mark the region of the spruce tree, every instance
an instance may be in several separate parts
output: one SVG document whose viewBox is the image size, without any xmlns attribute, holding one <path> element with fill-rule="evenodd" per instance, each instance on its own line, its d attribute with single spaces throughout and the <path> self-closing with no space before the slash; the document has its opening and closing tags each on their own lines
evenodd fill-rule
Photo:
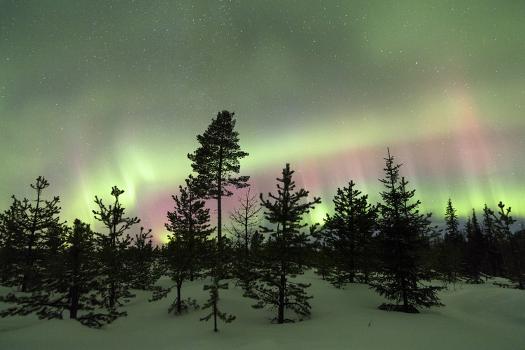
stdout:
<svg viewBox="0 0 525 350">
<path fill-rule="evenodd" d="M 394 302 L 394 304 L 382 304 L 379 309 L 416 313 L 418 307 L 428 307 L 442 305 L 436 293 L 441 287 L 429 285 L 433 274 L 424 263 L 422 257 L 425 249 L 428 249 L 428 238 L 432 231 L 430 220 L 430 214 L 421 214 L 418 209 L 421 204 L 419 200 L 414 201 L 415 190 L 408 190 L 408 181 L 399 175 L 400 164 L 395 164 L 393 156 L 388 152 L 385 169 L 385 177 L 379 181 L 384 185 L 385 189 L 380 194 L 383 202 L 379 204 L 379 212 L 378 225 L 381 250 L 379 273 L 375 277 L 371 285 L 379 294 Z"/>
<path fill-rule="evenodd" d="M 466 263 L 466 272 L 470 282 L 473 283 L 483 283 L 483 280 L 481 279 L 483 267 L 485 263 L 486 253 L 484 237 L 480 226 L 477 217 L 475 210 L 473 208 L 472 213 L 472 217 L 467 221 L 466 230 L 467 239 L 466 250 L 466 255 L 465 259 Z"/>
<path fill-rule="evenodd" d="M 494 211 L 485 204 L 483 211 L 483 216 L 482 229 L 484 238 L 486 253 L 485 266 L 483 266 L 483 270 L 487 275 L 496 276 L 504 276 L 503 255 L 502 250 L 506 239 L 506 235 L 496 228 L 496 220 Z"/>
<path fill-rule="evenodd" d="M 162 257 L 163 261 L 163 269 L 175 284 L 167 288 L 159 288 L 154 295 L 154 300 L 164 297 L 174 288 L 176 288 L 177 296 L 168 311 L 180 314 L 196 304 L 190 299 L 183 301 L 181 291 L 184 281 L 196 278 L 204 267 L 209 241 L 209 236 L 214 230 L 209 226 L 210 218 L 209 209 L 205 207 L 205 202 L 199 198 L 192 187 L 193 183 L 191 176 L 186 182 L 186 187 L 179 186 L 179 195 L 172 196 L 175 203 L 173 211 L 167 212 L 168 222 L 165 226 L 172 234 L 168 236 L 169 241 L 163 251 Z"/>
<path fill-rule="evenodd" d="M 373 243 L 373 236 L 377 212 L 375 207 L 368 203 L 368 197 L 355 188 L 355 183 L 351 180 L 347 187 L 339 188 L 334 198 L 335 212 L 333 216 L 328 215 L 325 221 L 325 229 L 327 233 L 327 244 L 333 253 L 334 267 L 330 274 L 329 280 L 337 287 L 341 287 L 348 283 L 354 283 L 358 274 L 361 273 L 361 278 L 366 284 L 372 267 Z"/>
<path fill-rule="evenodd" d="M 269 225 L 262 227 L 262 233 L 268 236 L 262 259 L 261 276 L 253 285 L 248 295 L 257 300 L 254 308 L 268 307 L 272 309 L 277 309 L 277 315 L 275 321 L 280 324 L 291 321 L 284 313 L 288 310 L 294 311 L 301 319 L 310 315 L 310 305 L 308 300 L 312 298 L 305 292 L 309 285 L 292 281 L 291 279 L 303 273 L 305 268 L 305 257 L 307 253 L 308 237 L 303 230 L 308 224 L 303 223 L 304 215 L 321 202 L 320 198 L 315 198 L 311 201 L 307 200 L 309 192 L 304 189 L 297 190 L 293 177 L 294 172 L 287 163 L 278 181 L 276 194 L 269 193 L 267 198 L 260 194 L 261 204 L 264 208 L 264 217 Z"/>
<path fill-rule="evenodd" d="M 113 199 L 113 204 L 106 205 L 101 198 L 95 196 L 95 202 L 99 209 L 93 211 L 96 220 L 100 221 L 103 226 L 107 229 L 107 234 L 99 234 L 97 238 L 98 251 L 101 267 L 101 274 L 100 278 L 102 287 L 101 292 L 106 302 L 107 308 L 113 312 L 117 313 L 118 306 L 121 306 L 133 296 L 130 291 L 131 281 L 131 273 L 129 264 L 126 260 L 128 250 L 131 244 L 132 240 L 128 232 L 131 227 L 140 222 L 137 217 L 125 217 L 125 209 L 120 202 L 120 196 L 125 192 L 114 185 L 111 192 Z M 118 312 L 119 315 L 125 316 L 126 312 Z"/>
<path fill-rule="evenodd" d="M 7 210 L 0 214 L 0 285 L 9 286 L 13 286 L 20 283 L 19 272 L 21 269 L 21 250 L 16 239 L 21 236 L 16 219 L 16 205 L 14 202 Z"/>
<path fill-rule="evenodd" d="M 463 256 L 465 241 L 464 237 L 460 230 L 460 226 L 456 210 L 454 207 L 451 199 L 449 199 L 447 205 L 445 215 L 445 232 L 442 247 L 442 268 L 447 282 L 451 283 L 455 283 L 464 269 L 463 264 L 464 259 Z"/>
</svg>

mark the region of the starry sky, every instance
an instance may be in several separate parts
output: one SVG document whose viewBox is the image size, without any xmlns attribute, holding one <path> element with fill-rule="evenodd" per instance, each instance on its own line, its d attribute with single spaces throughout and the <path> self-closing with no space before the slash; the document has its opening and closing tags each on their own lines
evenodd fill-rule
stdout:
<svg viewBox="0 0 525 350">
<path fill-rule="evenodd" d="M 40 174 L 51 182 L 49 194 L 61 195 L 64 218 L 91 221 L 95 194 L 108 199 L 111 186 L 117 185 L 126 190 L 123 200 L 133 214 L 139 215 L 161 240 L 166 211 L 171 207 L 171 195 L 192 169 L 186 155 L 197 147 L 195 136 L 203 131 L 219 109 L 235 110 L 242 148 L 251 154 L 241 163 L 243 174 L 250 175 L 256 191 L 270 191 L 286 161 L 296 170 L 297 182 L 325 200 L 309 218 L 316 222 L 331 210 L 331 198 L 337 188 L 352 179 L 376 201 L 387 146 L 403 165 L 402 172 L 417 189 L 424 208 L 441 217 L 447 200 L 451 196 L 462 216 L 486 203 L 494 207 L 500 199 L 512 207 L 515 215 L 525 216 L 525 39 L 525 1 L 349 1 L 289 0 L 267 1 L 148 1 L 0 0 L 0 208 L 8 207 L 10 194 L 29 195 L 29 185 Z"/>
</svg>

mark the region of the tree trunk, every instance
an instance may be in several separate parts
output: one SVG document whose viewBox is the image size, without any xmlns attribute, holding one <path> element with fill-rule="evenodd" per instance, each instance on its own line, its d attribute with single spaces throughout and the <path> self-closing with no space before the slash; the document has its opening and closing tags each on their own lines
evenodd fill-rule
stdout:
<svg viewBox="0 0 525 350">
<path fill-rule="evenodd" d="M 278 321 L 279 325 L 284 323 L 284 319 L 285 299 L 285 294 L 286 276 L 282 273 L 280 277 L 279 295 L 278 316 Z"/>
<path fill-rule="evenodd" d="M 77 317 L 78 310 L 79 306 L 79 292 L 78 288 L 75 284 L 74 286 L 70 287 L 70 296 L 71 300 L 70 311 L 70 319 L 76 319 Z"/>
<path fill-rule="evenodd" d="M 180 314 L 182 310 L 181 292 L 181 283 L 177 283 L 177 296 L 176 309 L 178 314 Z"/>
<path fill-rule="evenodd" d="M 217 321 L 217 302 L 216 298 L 213 302 L 213 309 L 214 327 L 214 332 L 218 332 Z"/>
</svg>

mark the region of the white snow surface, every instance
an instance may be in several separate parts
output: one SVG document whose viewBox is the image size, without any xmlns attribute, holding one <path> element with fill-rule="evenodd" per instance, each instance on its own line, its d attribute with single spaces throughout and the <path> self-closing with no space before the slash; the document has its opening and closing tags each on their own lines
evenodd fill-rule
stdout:
<svg viewBox="0 0 525 350">
<path fill-rule="evenodd" d="M 381 311 L 376 308 L 385 300 L 365 285 L 353 284 L 344 289 L 337 289 L 310 271 L 299 279 L 313 284 L 309 292 L 315 297 L 311 300 L 312 318 L 302 322 L 280 325 L 271 323 L 274 312 L 252 309 L 253 300 L 242 297 L 242 290 L 230 282 L 230 289 L 222 292 L 220 306 L 224 312 L 235 314 L 238 318 L 231 324 L 219 323 L 219 333 L 212 332 L 212 322 L 200 322 L 199 318 L 206 314 L 208 310 L 193 311 L 181 316 L 169 315 L 167 310 L 174 297 L 172 292 L 167 299 L 155 302 L 148 302 L 149 293 L 141 292 L 125 307 L 129 315 L 100 330 L 88 328 L 72 320 L 38 320 L 36 316 L 0 318 L 0 350 L 29 350 L 138 349 L 173 350 L 204 349 L 263 349 L 267 350 L 288 349 L 371 349 L 420 349 L 474 350 L 494 349 L 525 350 L 525 291 L 501 288 L 489 283 L 478 285 L 459 284 L 439 293 L 445 306 L 424 310 L 419 314 L 409 314 Z M 201 305 L 207 298 L 207 292 L 202 290 L 203 281 L 195 281 L 183 285 L 183 297 L 194 297 Z M 8 289 L 2 288 L 0 292 L 5 293 Z"/>
</svg>

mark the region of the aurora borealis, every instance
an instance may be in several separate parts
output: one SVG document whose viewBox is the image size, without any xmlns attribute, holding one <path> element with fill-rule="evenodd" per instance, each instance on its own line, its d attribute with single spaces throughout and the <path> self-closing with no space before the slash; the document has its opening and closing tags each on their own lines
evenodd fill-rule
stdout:
<svg viewBox="0 0 525 350">
<path fill-rule="evenodd" d="M 462 216 L 486 203 L 494 208 L 500 199 L 513 208 L 514 215 L 525 216 L 525 39 L 525 2 L 513 1 L 182 1 L 22 1 L 0 0 L 0 138 L 1 154 L 0 209 L 8 206 L 10 194 L 27 195 L 31 181 L 43 174 L 51 183 L 50 194 L 60 195 L 65 219 L 91 220 L 95 194 L 107 198 L 113 184 L 125 189 L 124 203 L 160 237 L 172 194 L 192 169 L 186 155 L 196 149 L 196 138 L 220 109 L 235 110 L 242 147 L 251 155 L 242 162 L 242 174 L 251 175 L 255 190 L 270 191 L 286 161 L 296 170 L 298 183 L 323 199 L 323 203 L 311 216 L 317 221 L 329 210 L 335 189 L 352 179 L 376 201 L 387 146 L 404 166 L 402 171 L 415 187 L 425 209 L 433 211 L 436 219 L 442 216 L 447 199 L 451 197 Z"/>
</svg>

